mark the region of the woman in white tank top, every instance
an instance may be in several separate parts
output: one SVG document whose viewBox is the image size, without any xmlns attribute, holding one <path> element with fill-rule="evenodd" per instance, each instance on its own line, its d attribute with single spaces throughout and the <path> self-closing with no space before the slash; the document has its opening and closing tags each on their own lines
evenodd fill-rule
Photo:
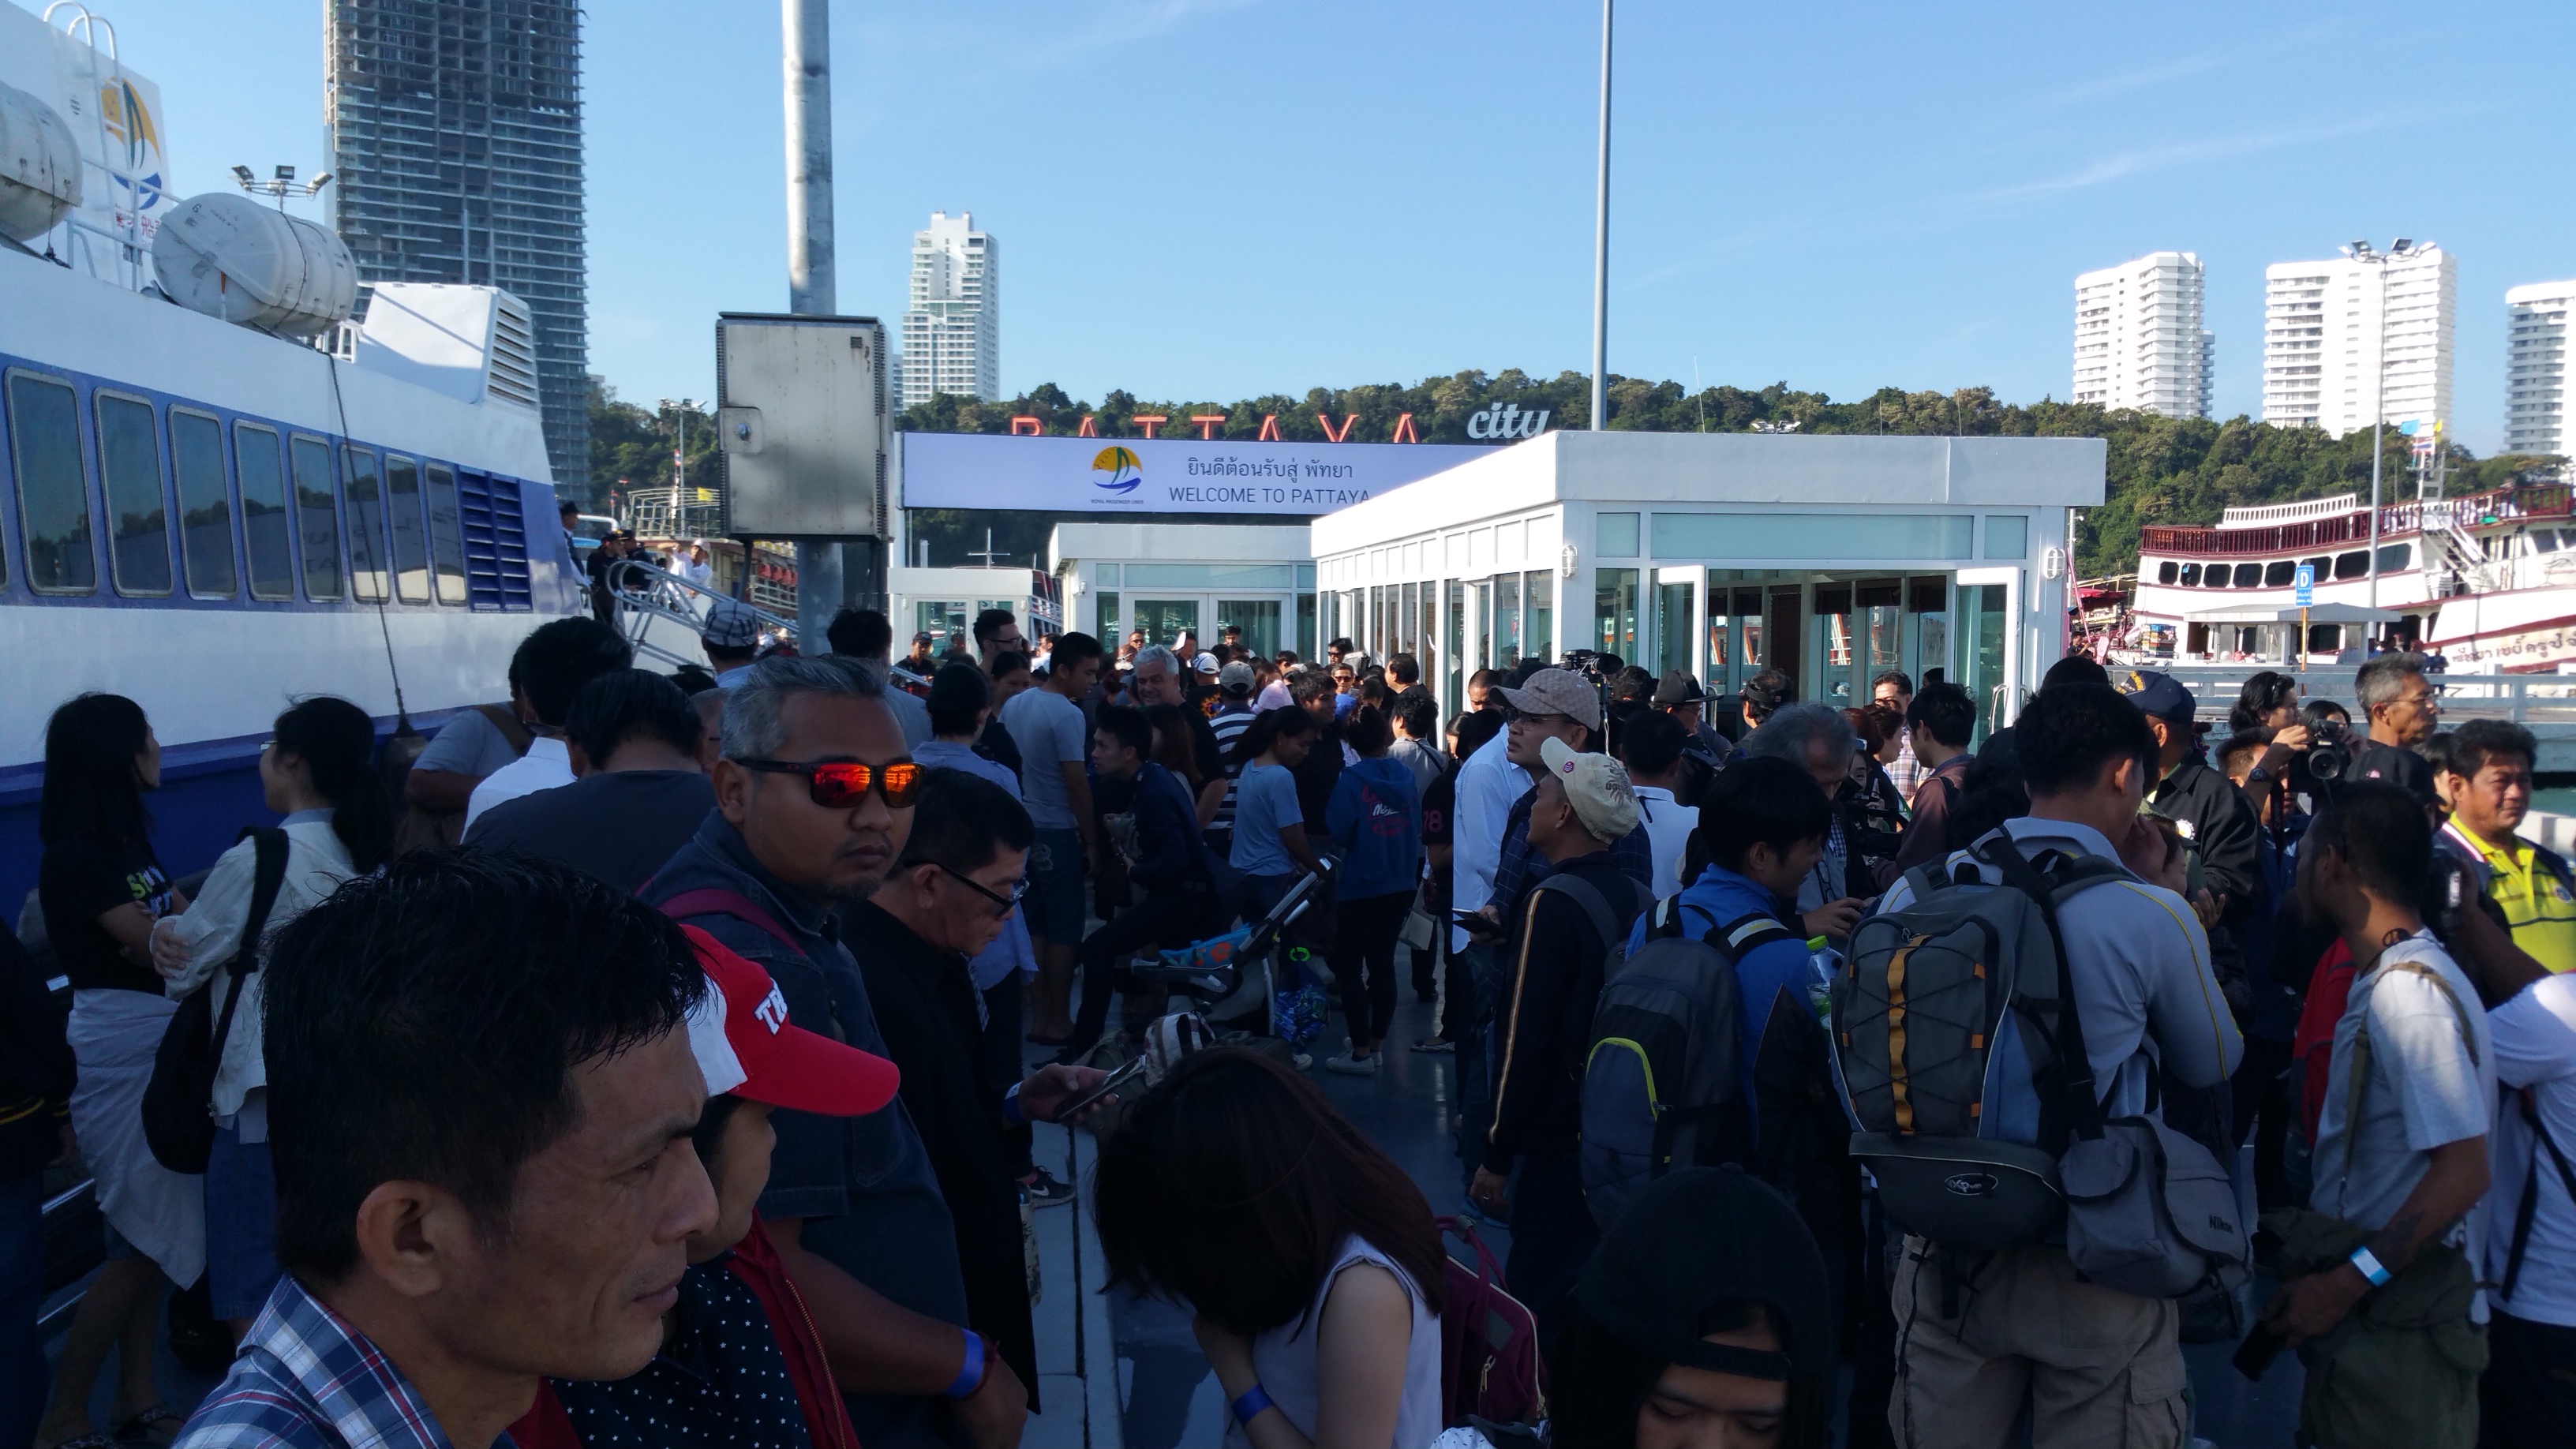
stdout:
<svg viewBox="0 0 2576 1449">
<path fill-rule="evenodd" d="M 1424 1449 L 1443 1428 L 1441 1333 L 1444 1252 L 1428 1204 L 1410 1178 L 1335 1110 L 1313 1082 L 1264 1056 L 1237 1049 L 1211 1049 L 1189 1056 L 1136 1105 L 1118 1131 L 1102 1142 L 1092 1198 L 1112 1284 L 1186 1304 L 1233 1415 L 1229 1442 L 1273 1449 Z"/>
</svg>

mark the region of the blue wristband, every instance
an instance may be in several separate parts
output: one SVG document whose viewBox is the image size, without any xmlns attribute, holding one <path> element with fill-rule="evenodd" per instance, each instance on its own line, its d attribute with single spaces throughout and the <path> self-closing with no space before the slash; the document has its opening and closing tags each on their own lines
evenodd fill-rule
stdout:
<svg viewBox="0 0 2576 1449">
<path fill-rule="evenodd" d="M 965 1335 L 965 1351 L 962 1365 L 957 1377 L 944 1392 L 946 1399 L 957 1400 L 971 1396 L 982 1384 L 985 1374 L 986 1346 L 981 1335 L 969 1330 Z"/>
<path fill-rule="evenodd" d="M 1014 1128 L 1025 1127 L 1030 1124 L 1020 1101 L 1021 1084 L 1015 1083 L 1007 1090 L 1002 1104 L 1003 1114 L 1007 1123 Z"/>
<path fill-rule="evenodd" d="M 2366 1245 L 2354 1250 L 2347 1260 L 2375 1287 L 2387 1285 L 2392 1276 Z"/>
<path fill-rule="evenodd" d="M 1231 1403 L 1230 1410 L 1237 1423 L 1247 1429 L 1251 1420 L 1264 1410 L 1275 1407 L 1274 1403 L 1262 1385 L 1257 1382 Z"/>
</svg>

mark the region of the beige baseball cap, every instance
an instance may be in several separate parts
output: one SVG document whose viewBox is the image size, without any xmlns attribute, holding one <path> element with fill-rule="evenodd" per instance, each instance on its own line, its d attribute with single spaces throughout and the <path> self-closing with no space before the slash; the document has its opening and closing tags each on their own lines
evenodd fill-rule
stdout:
<svg viewBox="0 0 2576 1449">
<path fill-rule="evenodd" d="M 1536 715 L 1564 715 L 1597 732 L 1602 723 L 1600 698 L 1595 688 L 1572 671 L 1548 667 L 1532 674 L 1521 688 L 1502 688 L 1497 691 L 1516 711 Z"/>
<path fill-rule="evenodd" d="M 1641 808 L 1625 768 L 1605 754 L 1575 752 L 1561 740 L 1551 737 L 1542 742 L 1541 753 L 1545 768 L 1559 780 L 1582 825 L 1596 838 L 1608 844 L 1624 838 L 1636 827 Z"/>
</svg>

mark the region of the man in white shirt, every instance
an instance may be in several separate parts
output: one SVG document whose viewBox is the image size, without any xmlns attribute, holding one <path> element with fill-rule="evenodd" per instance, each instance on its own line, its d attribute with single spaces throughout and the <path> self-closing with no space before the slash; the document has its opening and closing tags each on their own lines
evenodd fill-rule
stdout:
<svg viewBox="0 0 2576 1449">
<path fill-rule="evenodd" d="M 1673 788 L 1681 776 L 1683 751 L 1689 736 L 1682 723 L 1671 714 L 1643 709 L 1631 715 L 1620 730 L 1621 754 L 1640 805 L 1640 818 L 1653 852 L 1653 889 L 1659 901 L 1679 893 L 1688 882 L 1681 877 L 1690 835 L 1698 825 L 1699 809 L 1679 804 Z"/>
<path fill-rule="evenodd" d="M 467 831 L 484 811 L 497 804 L 541 790 L 571 784 L 575 779 L 564 737 L 564 724 L 575 694 L 595 675 L 632 666 L 632 648 L 610 626 L 588 619 L 566 617 L 540 626 L 526 637 L 512 657 L 511 676 L 531 741 L 525 754 L 486 777 L 472 789 L 464 822 Z"/>
<path fill-rule="evenodd" d="M 2455 1361 L 2462 1330 L 2487 1316 L 2474 1287 L 2484 1255 L 2485 1220 L 2474 1211 L 2490 1183 L 2487 1138 L 2496 1090 L 2496 1059 L 2476 988 L 2425 926 L 2414 904 L 2431 869 L 2432 834 L 2424 812 L 2396 785 L 2346 784 L 2302 839 L 2298 902 L 2308 920 L 2330 921 L 2357 963 L 2344 1012 L 2337 1023 L 2314 1153 L 2311 1211 L 2369 1232 L 2361 1246 L 2285 1281 L 2264 1311 L 2264 1321 L 2295 1345 L 2329 1335 L 2371 1294 L 2405 1274 L 2409 1298 L 2426 1289 L 2456 1320 L 2365 1318 L 2365 1332 L 2328 1341 L 2306 1354 L 2309 1390 L 2301 1407 L 2301 1442 L 2335 1446 L 2374 1443 L 2467 1446 L 2477 1441 L 2476 1373 Z M 2405 1384 L 2401 1397 L 2351 1382 L 2365 1361 L 2371 1378 Z M 2335 1373 L 2335 1359 L 2364 1343 L 2352 1369 Z M 2284 1232 L 2288 1252 L 2299 1254 L 2303 1228 Z"/>
<path fill-rule="evenodd" d="M 675 570 L 688 583 L 701 587 L 711 586 L 713 577 L 712 562 L 706 542 L 701 539 L 692 541 L 684 558 L 678 561 Z"/>
<path fill-rule="evenodd" d="M 2486 1252 L 2484 1277 L 2492 1283 L 2488 1370 L 2480 1382 L 2482 1431 L 2508 1449 L 2541 1444 L 2576 1421 L 2576 1025 L 2576 975 L 2550 974 L 2487 1015 L 2496 1076 L 2505 1094 L 2490 1135 L 2493 1184 L 2484 1203 Z"/>
</svg>

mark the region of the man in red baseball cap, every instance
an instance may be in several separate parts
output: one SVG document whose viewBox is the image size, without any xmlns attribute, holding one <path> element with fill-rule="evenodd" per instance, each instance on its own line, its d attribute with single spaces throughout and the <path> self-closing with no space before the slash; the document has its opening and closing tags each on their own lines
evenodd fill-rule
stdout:
<svg viewBox="0 0 2576 1449">
<path fill-rule="evenodd" d="M 664 1350 L 640 1374 L 613 1382 L 545 1381 L 533 1407 L 509 1432 L 520 1449 L 577 1449 L 583 1445 L 670 1442 L 808 1442 L 816 1449 L 858 1449 L 856 1436 L 806 1307 L 753 1211 L 770 1169 L 772 1107 L 832 1116 L 856 1116 L 880 1110 L 896 1095 L 901 1077 L 894 1063 L 789 1023 L 785 998 L 765 969 L 736 955 L 697 927 L 684 927 L 712 988 L 688 1021 L 690 1043 L 710 1097 L 692 1142 L 717 1191 L 716 1225 L 686 1242 L 689 1263 L 668 1319 Z M 753 1390 L 782 1377 L 795 1388 L 793 1398 Z"/>
</svg>

